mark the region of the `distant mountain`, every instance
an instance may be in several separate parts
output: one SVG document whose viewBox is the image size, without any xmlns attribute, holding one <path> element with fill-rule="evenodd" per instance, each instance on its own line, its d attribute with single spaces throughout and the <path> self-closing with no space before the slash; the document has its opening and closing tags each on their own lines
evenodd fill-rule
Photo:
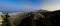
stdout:
<svg viewBox="0 0 60 26">
<path fill-rule="evenodd" d="M 10 8 L 4 9 L 5 8 L 0 8 L 0 12 L 2 12 L 4 14 L 8 12 L 9 13 L 21 12 L 26 12 L 35 11 L 35 9 L 30 9 L 18 8 L 13 8 L 15 9 Z"/>
<path fill-rule="evenodd" d="M 21 12 L 31 12 L 31 11 L 35 12 L 39 12 L 46 11 L 46 10 L 39 9 L 41 10 L 32 9 L 20 8 L 5 8 L 1 7 L 3 8 L 0 7 L 0 12 L 2 12 L 4 14 L 8 12 L 8 13 L 12 13 Z"/>
<path fill-rule="evenodd" d="M 11 9 L 13 8 L 8 8 L 6 9 L 2 8 L 1 10 L 0 8 L 0 13 L 1 11 L 4 15 L 6 12 L 10 13 L 21 12 L 30 12 L 32 10 L 26 9 L 21 9 L 23 8 L 17 9 L 18 8 Z"/>
<path fill-rule="evenodd" d="M 36 10 L 33 12 L 47 12 L 49 11 L 45 10 L 39 9 L 41 10 Z"/>
<path fill-rule="evenodd" d="M 9 13 L 20 12 L 24 12 L 24 10 L 20 9 L 2 9 L 4 8 L 0 9 L 0 13 L 1 12 L 4 14 L 8 12 Z"/>
</svg>

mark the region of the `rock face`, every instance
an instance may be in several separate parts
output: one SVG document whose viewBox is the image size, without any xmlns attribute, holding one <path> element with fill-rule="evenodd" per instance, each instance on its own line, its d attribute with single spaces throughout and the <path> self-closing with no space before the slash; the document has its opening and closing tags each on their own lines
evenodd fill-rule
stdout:
<svg viewBox="0 0 60 26">
<path fill-rule="evenodd" d="M 3 22 L 2 15 L 3 15 L 1 11 L 0 13 L 0 26 L 2 25 L 2 20 Z"/>
</svg>

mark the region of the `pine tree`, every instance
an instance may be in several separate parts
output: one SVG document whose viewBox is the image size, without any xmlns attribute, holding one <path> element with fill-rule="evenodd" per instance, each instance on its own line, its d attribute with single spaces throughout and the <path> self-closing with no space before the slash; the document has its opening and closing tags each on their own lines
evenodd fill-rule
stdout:
<svg viewBox="0 0 60 26">
<path fill-rule="evenodd" d="M 11 26 L 10 19 L 10 17 L 8 13 L 6 13 L 5 17 L 3 18 L 4 22 L 3 20 L 3 26 Z"/>
</svg>

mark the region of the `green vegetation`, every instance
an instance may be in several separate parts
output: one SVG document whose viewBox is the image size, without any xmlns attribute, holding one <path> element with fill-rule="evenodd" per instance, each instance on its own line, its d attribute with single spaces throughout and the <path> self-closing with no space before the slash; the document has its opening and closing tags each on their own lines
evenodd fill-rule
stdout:
<svg viewBox="0 0 60 26">
<path fill-rule="evenodd" d="M 8 13 L 6 13 L 5 17 L 2 19 L 4 20 L 2 26 L 11 26 L 10 17 Z"/>
</svg>

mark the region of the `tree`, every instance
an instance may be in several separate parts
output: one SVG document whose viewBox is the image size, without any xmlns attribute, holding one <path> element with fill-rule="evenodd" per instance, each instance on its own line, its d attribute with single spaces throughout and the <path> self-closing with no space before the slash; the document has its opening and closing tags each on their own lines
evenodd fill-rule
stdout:
<svg viewBox="0 0 60 26">
<path fill-rule="evenodd" d="M 11 26 L 10 20 L 10 16 L 7 12 L 5 16 L 3 19 L 4 21 L 3 22 L 3 26 Z"/>
</svg>

